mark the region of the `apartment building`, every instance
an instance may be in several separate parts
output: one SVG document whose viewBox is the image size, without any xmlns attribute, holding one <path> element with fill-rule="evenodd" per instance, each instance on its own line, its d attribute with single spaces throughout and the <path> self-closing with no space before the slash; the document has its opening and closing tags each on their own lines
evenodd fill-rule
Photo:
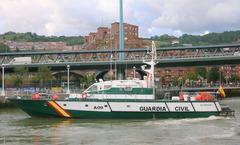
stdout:
<svg viewBox="0 0 240 145">
<path fill-rule="evenodd" d="M 115 22 L 111 24 L 111 28 L 105 27 L 99 27 L 97 30 L 97 32 L 92 32 L 87 36 L 85 36 L 85 43 L 89 45 L 85 45 L 88 50 L 88 48 L 87 47 L 92 44 L 93 44 L 97 47 L 95 48 L 96 50 L 98 46 L 108 48 L 108 49 L 119 48 L 119 23 L 117 22 Z M 142 48 L 150 45 L 150 43 L 149 41 L 145 41 L 141 38 L 139 38 L 139 28 L 138 26 L 126 23 L 124 23 L 124 38 L 125 48 Z"/>
</svg>

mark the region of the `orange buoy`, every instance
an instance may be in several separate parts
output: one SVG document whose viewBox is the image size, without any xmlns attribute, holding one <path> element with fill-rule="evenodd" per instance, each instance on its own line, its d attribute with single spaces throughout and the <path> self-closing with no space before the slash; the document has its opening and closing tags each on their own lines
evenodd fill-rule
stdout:
<svg viewBox="0 0 240 145">
<path fill-rule="evenodd" d="M 31 100 L 36 100 L 36 97 L 34 93 L 31 97 L 33 99 Z"/>
<path fill-rule="evenodd" d="M 55 94 L 53 97 L 53 100 L 58 100 L 59 96 Z"/>
<path fill-rule="evenodd" d="M 214 99 L 214 97 L 208 92 L 201 92 L 195 97 L 197 101 L 213 101 Z"/>
<path fill-rule="evenodd" d="M 40 93 L 36 93 L 35 96 L 36 100 L 39 100 L 40 98 Z"/>
<path fill-rule="evenodd" d="M 179 99 L 180 101 L 184 101 L 184 97 L 183 93 L 180 93 L 179 95 Z"/>
<path fill-rule="evenodd" d="M 198 94 L 199 95 L 195 96 L 195 100 L 198 101 L 202 101 L 202 96 Z"/>
<path fill-rule="evenodd" d="M 32 100 L 39 100 L 40 98 L 40 93 L 36 92 L 38 93 L 33 94 L 32 96 Z"/>
</svg>

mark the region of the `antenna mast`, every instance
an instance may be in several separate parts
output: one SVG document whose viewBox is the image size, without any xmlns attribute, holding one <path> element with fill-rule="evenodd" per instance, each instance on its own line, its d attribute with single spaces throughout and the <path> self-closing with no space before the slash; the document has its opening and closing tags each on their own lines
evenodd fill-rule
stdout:
<svg viewBox="0 0 240 145">
<path fill-rule="evenodd" d="M 120 19 L 119 22 L 119 49 L 120 51 L 124 51 L 124 36 L 123 21 L 123 0 L 119 0 L 119 14 L 120 12 L 119 19 Z M 118 70 L 118 79 L 120 80 L 124 79 L 124 69 L 121 63 L 124 61 L 124 52 L 120 52 L 119 55 L 119 62 L 120 62 Z"/>
<path fill-rule="evenodd" d="M 151 54 L 152 52 L 151 66 L 152 79 L 151 82 L 152 80 L 153 93 L 154 99 L 155 97 L 156 92 L 155 87 L 155 80 L 154 69 L 156 62 L 155 61 L 157 57 L 156 52 L 156 47 L 154 41 L 152 41 L 152 47 Z"/>
<path fill-rule="evenodd" d="M 144 70 L 149 73 L 149 77 L 151 77 L 146 79 L 149 79 L 150 83 L 150 85 L 153 89 L 153 99 L 155 99 L 155 93 L 156 95 L 155 88 L 155 83 L 154 68 L 156 63 L 155 61 L 157 57 L 156 52 L 156 47 L 154 41 L 152 41 L 152 49 L 150 53 L 151 57 L 150 63 L 149 61 L 147 62 L 143 62 L 145 63 L 149 65 L 150 65 L 150 69 L 148 70 Z"/>
</svg>

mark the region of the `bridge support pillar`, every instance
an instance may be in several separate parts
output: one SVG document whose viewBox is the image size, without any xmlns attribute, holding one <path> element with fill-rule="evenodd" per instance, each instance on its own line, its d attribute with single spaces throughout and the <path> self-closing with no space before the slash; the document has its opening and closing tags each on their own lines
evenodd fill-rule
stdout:
<svg viewBox="0 0 240 145">
<path fill-rule="evenodd" d="M 117 76 L 118 80 L 124 80 L 125 78 L 125 70 L 124 65 L 120 65 L 120 63 L 117 67 Z"/>
<path fill-rule="evenodd" d="M 119 0 L 119 50 L 122 51 L 124 50 L 124 31 L 123 16 L 123 0 Z M 125 65 L 119 64 L 117 68 L 117 76 L 118 80 L 122 80 L 125 79 L 125 71 L 124 66 Z M 119 54 L 119 59 L 120 63 L 124 60 L 124 54 L 125 53 L 121 52 Z"/>
<path fill-rule="evenodd" d="M 5 88 L 4 83 L 5 85 L 5 80 L 4 67 L 6 66 L 2 65 L 2 85 L 1 96 L 4 97 L 5 97 Z"/>
</svg>

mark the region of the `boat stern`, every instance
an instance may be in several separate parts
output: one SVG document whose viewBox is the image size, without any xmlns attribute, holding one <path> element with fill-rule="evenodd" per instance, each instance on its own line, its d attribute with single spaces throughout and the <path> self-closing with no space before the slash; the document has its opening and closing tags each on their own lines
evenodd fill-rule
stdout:
<svg viewBox="0 0 240 145">
<path fill-rule="evenodd" d="M 223 107 L 222 105 L 222 110 L 220 112 L 219 116 L 228 117 L 235 117 L 235 110 L 233 110 L 228 106 L 224 105 Z"/>
</svg>

